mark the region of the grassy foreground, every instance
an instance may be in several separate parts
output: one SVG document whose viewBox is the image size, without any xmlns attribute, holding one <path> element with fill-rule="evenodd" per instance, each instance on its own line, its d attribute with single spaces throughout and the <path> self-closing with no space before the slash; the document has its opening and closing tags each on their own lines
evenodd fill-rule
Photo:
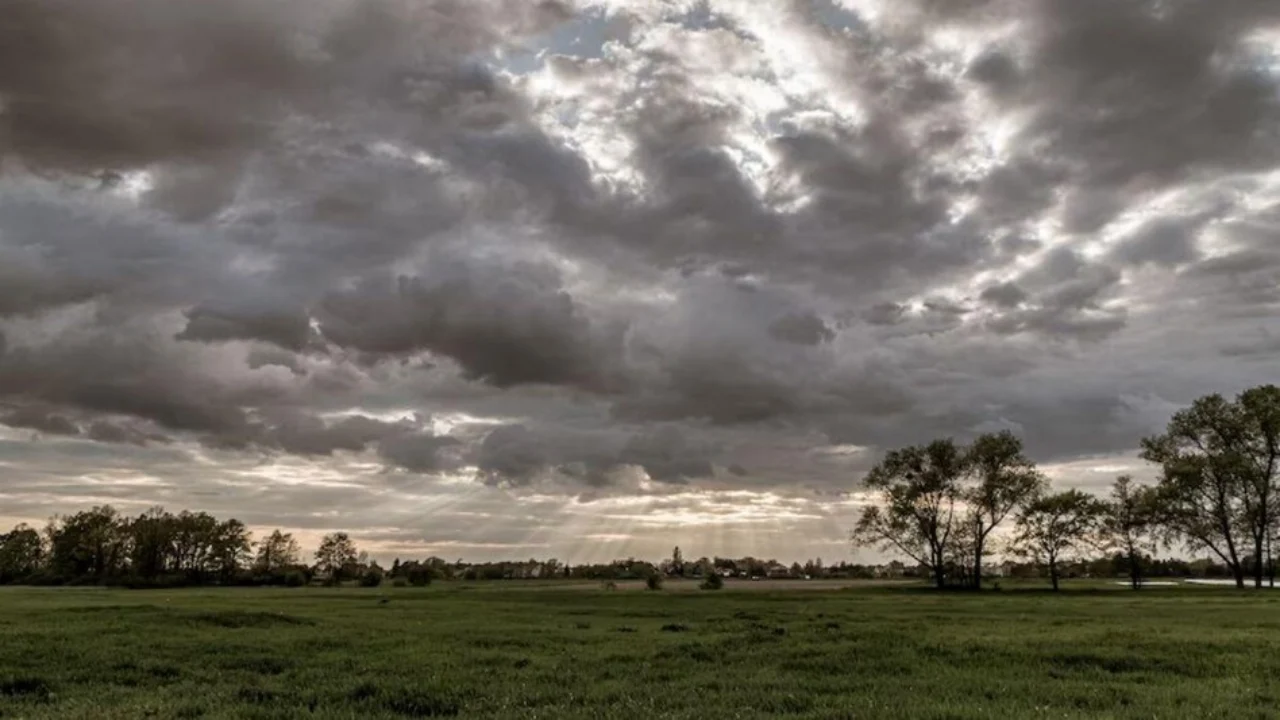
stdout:
<svg viewBox="0 0 1280 720">
<path fill-rule="evenodd" d="M 912 589 L 871 587 L 831 591 L 728 589 L 719 593 L 556 588 L 508 583 L 485 586 L 448 585 L 422 589 L 104 591 L 69 589 L 0 589 L 0 716 L 7 718 L 388 718 L 448 716 L 512 718 L 744 718 L 782 716 L 815 718 L 1280 717 L 1280 593 L 1187 588 L 1049 593 L 1015 591 L 941 595 Z"/>
</svg>

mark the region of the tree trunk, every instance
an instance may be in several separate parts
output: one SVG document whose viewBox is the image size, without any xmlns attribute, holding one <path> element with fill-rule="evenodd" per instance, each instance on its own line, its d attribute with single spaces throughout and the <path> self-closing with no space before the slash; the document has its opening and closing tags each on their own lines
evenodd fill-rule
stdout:
<svg viewBox="0 0 1280 720">
<path fill-rule="evenodd" d="M 1255 538 L 1254 567 L 1254 582 L 1256 590 L 1263 588 L 1264 568 L 1264 558 L 1263 554 L 1264 546 L 1263 538 L 1260 536 Z"/>
<path fill-rule="evenodd" d="M 941 590 L 945 588 L 945 570 L 941 562 L 934 565 L 934 577 L 936 588 Z"/>
<path fill-rule="evenodd" d="M 982 571 L 983 541 L 980 536 L 975 542 L 975 555 L 973 571 L 972 585 L 975 590 L 981 590 Z"/>
<path fill-rule="evenodd" d="M 1050 577 L 1053 591 L 1059 591 L 1059 579 L 1055 561 L 1050 561 L 1049 566 Z"/>
<path fill-rule="evenodd" d="M 1129 556 L 1130 568 L 1130 576 L 1133 591 L 1139 590 L 1141 586 L 1141 575 L 1140 568 L 1138 564 L 1139 560 L 1137 553 L 1131 551 Z"/>
</svg>

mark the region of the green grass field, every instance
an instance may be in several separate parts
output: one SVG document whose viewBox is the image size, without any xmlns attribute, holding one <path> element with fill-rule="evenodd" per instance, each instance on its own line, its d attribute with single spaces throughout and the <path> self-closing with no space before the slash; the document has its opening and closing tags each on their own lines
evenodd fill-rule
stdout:
<svg viewBox="0 0 1280 720">
<path fill-rule="evenodd" d="M 796 718 L 1280 717 L 1280 594 L 1214 589 L 1030 591 L 942 594 L 899 587 L 862 587 L 839 590 L 771 589 L 766 582 L 717 592 L 641 591 L 510 583 L 472 586 L 447 584 L 421 589 L 107 591 L 94 589 L 0 589 L 0 716 L 7 718 L 387 718 L 449 716 L 511 718 Z"/>
</svg>

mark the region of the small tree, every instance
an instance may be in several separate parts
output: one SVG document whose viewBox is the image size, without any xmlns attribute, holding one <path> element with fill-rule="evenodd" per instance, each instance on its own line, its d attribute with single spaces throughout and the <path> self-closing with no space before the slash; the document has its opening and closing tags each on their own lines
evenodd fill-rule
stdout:
<svg viewBox="0 0 1280 720">
<path fill-rule="evenodd" d="M 724 581 L 721 575 L 717 572 L 712 571 L 703 581 L 700 585 L 701 590 L 706 590 L 713 591 L 722 589 L 724 585 Z"/>
<path fill-rule="evenodd" d="M 663 587 L 663 579 L 660 573 L 655 571 L 646 577 L 646 586 L 649 591 L 660 591 Z"/>
<path fill-rule="evenodd" d="M 1069 490 L 1064 492 L 1043 496 L 1029 503 L 1018 517 L 1015 547 L 1023 554 L 1048 567 L 1053 590 L 1059 590 L 1059 563 L 1074 551 L 1088 543 L 1096 529 L 1103 510 L 1100 501 L 1078 490 Z"/>
<path fill-rule="evenodd" d="M 935 440 L 927 446 L 915 446 L 889 452 L 864 480 L 865 486 L 878 494 L 881 502 L 865 509 L 851 537 L 854 545 L 873 545 L 883 550 L 901 552 L 929 570 L 937 587 L 944 588 L 946 580 L 945 570 L 951 549 L 952 536 L 957 526 L 958 503 L 961 499 L 961 479 L 965 471 L 964 453 L 951 439 Z"/>
<path fill-rule="evenodd" d="M 283 572 L 287 569 L 298 564 L 300 553 L 300 549 L 292 534 L 283 533 L 279 530 L 275 530 L 259 543 L 255 566 L 258 571 L 267 574 L 278 574 Z"/>
<path fill-rule="evenodd" d="M 339 533 L 328 534 L 323 538 L 319 548 L 315 554 L 317 571 L 328 574 L 330 583 L 337 584 L 343 580 L 346 572 L 357 565 L 359 555 L 355 545 L 347 533 Z"/>
<path fill-rule="evenodd" d="M 1155 553 L 1157 546 L 1154 532 L 1157 517 L 1158 499 L 1154 488 L 1135 485 L 1130 476 L 1120 476 L 1113 486 L 1109 501 L 1103 505 L 1100 529 L 1101 538 L 1107 549 L 1122 553 L 1126 558 L 1131 585 L 1136 590 L 1140 588 L 1143 575 L 1142 559 L 1144 553 Z"/>
<path fill-rule="evenodd" d="M 381 585 L 384 579 L 384 571 L 375 563 L 366 569 L 360 577 L 360 585 L 363 587 L 377 587 Z"/>
</svg>

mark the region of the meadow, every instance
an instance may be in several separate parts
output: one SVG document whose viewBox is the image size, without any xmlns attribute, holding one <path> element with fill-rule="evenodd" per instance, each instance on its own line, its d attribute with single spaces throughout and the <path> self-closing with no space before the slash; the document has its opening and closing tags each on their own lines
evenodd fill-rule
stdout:
<svg viewBox="0 0 1280 720">
<path fill-rule="evenodd" d="M 664 590 L 512 582 L 487 584 L 442 583 L 426 588 L 191 589 L 167 591 L 0 588 L 0 718 L 389 718 L 422 717 L 545 718 L 1019 718 L 1030 717 L 1239 718 L 1280 716 L 1280 594 L 1207 587 L 1150 588 L 1137 593 L 1117 587 L 1079 586 L 1057 594 L 1031 589 L 944 594 L 912 586 L 797 587 L 733 582 L 720 592 L 704 592 L 674 583 Z"/>
</svg>

